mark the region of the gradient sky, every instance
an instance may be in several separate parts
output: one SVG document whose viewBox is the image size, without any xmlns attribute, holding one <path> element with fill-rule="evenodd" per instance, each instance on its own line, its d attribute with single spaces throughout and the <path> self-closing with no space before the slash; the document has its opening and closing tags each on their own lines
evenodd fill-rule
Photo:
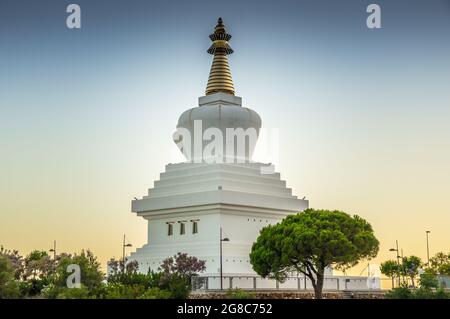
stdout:
<svg viewBox="0 0 450 319">
<path fill-rule="evenodd" d="M 237 95 L 242 96 L 244 105 L 258 111 L 265 128 L 280 128 L 279 171 L 298 197 L 306 196 L 314 208 L 337 209 L 362 216 L 372 224 L 381 243 L 378 262 L 393 256 L 388 250 L 397 240 L 405 253 L 426 257 L 425 230 L 431 230 L 430 252 L 450 251 L 450 0 L 333 1 L 211 1 L 112 1 L 46 1 L 0 0 L 0 244 L 27 253 L 33 249 L 49 249 L 56 238 L 59 250 L 71 252 L 90 247 L 102 262 L 121 255 L 122 234 L 126 233 L 135 250 L 146 241 L 146 222 L 130 212 L 130 199 L 144 195 L 167 163 L 176 161 L 176 147 L 171 138 L 179 116 L 184 110 L 197 105 L 197 97 L 203 95 L 212 58 L 206 52 L 218 16 L 222 16 L 233 38 L 230 43 L 235 52 L 229 59 Z M 65 8 L 70 3 L 80 4 L 82 11 L 82 30 L 67 30 Z M 369 30 L 366 26 L 366 6 L 371 3 L 380 4 L 382 11 L 382 30 Z"/>
</svg>

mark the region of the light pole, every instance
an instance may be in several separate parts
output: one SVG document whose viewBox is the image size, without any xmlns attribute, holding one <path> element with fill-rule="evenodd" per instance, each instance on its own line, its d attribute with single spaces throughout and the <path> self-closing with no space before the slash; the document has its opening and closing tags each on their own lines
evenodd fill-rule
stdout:
<svg viewBox="0 0 450 319">
<path fill-rule="evenodd" d="M 400 286 L 401 285 L 400 278 L 400 265 L 399 260 L 400 256 L 399 255 L 398 240 L 396 240 L 396 248 L 392 248 L 388 250 L 390 251 L 394 251 L 396 252 L 397 266 L 398 285 Z"/>
<path fill-rule="evenodd" d="M 427 249 L 427 267 L 429 267 L 430 258 L 429 257 L 429 234 L 432 232 L 428 230 L 426 232 Z"/>
<path fill-rule="evenodd" d="M 56 240 L 54 240 L 53 247 L 53 249 L 50 249 L 49 252 L 53 252 L 54 260 L 56 260 Z"/>
<path fill-rule="evenodd" d="M 122 260 L 123 264 L 123 273 L 125 270 L 125 248 L 128 247 L 132 247 L 132 244 L 131 243 L 127 243 L 126 245 L 126 238 L 124 233 L 123 240 L 123 256 Z"/>
<path fill-rule="evenodd" d="M 229 238 L 222 238 L 222 229 L 220 226 L 220 290 L 223 290 L 223 273 L 222 248 L 222 242 L 228 242 L 229 240 Z"/>
</svg>

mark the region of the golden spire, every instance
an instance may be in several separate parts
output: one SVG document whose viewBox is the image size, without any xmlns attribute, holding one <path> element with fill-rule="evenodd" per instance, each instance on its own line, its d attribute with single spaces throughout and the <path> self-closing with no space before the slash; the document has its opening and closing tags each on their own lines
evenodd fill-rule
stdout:
<svg viewBox="0 0 450 319">
<path fill-rule="evenodd" d="M 221 92 L 234 95 L 234 88 L 230 70 L 228 63 L 227 55 L 233 53 L 233 51 L 227 42 L 231 39 L 231 35 L 227 33 L 221 17 L 219 18 L 213 34 L 209 36 L 213 42 L 207 52 L 214 55 L 207 86 L 205 94 L 207 95 L 219 92 Z"/>
</svg>

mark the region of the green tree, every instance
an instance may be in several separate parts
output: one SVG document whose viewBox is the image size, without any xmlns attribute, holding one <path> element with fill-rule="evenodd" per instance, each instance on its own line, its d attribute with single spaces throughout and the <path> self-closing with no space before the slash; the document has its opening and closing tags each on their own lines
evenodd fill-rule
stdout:
<svg viewBox="0 0 450 319">
<path fill-rule="evenodd" d="M 415 287 L 415 283 L 414 279 L 415 279 L 419 272 L 420 267 L 422 266 L 422 262 L 420 258 L 416 256 L 411 256 L 407 257 L 402 258 L 402 266 L 401 268 L 404 275 L 410 277 L 410 278 L 412 282 L 412 286 Z"/>
<path fill-rule="evenodd" d="M 439 284 L 436 271 L 432 269 L 426 269 L 424 273 L 422 274 L 421 275 L 419 281 L 420 287 L 425 289 L 429 289 L 429 290 L 438 288 Z"/>
<path fill-rule="evenodd" d="M 450 276 L 450 253 L 446 254 L 442 252 L 440 252 L 430 259 L 430 265 L 429 265 L 433 270 L 441 275 L 443 275 Z"/>
<path fill-rule="evenodd" d="M 446 292 L 441 288 L 439 288 L 438 273 L 434 270 L 428 267 L 420 277 L 419 281 L 420 285 L 419 289 L 414 290 L 413 295 L 414 299 L 450 299 L 450 294 Z"/>
<path fill-rule="evenodd" d="M 0 299 L 15 298 L 19 298 L 20 294 L 18 282 L 14 279 L 15 271 L 12 265 L 10 259 L 3 255 L 0 255 Z"/>
<path fill-rule="evenodd" d="M 14 278 L 18 280 L 23 276 L 24 270 L 24 259 L 19 253 L 17 250 L 10 250 L 6 249 L 2 246 L 0 246 L 0 255 L 5 257 L 9 259 L 14 270 Z"/>
<path fill-rule="evenodd" d="M 250 255 L 250 259 L 254 270 L 263 277 L 268 277 L 283 281 L 290 272 L 298 271 L 310 279 L 314 288 L 316 298 L 321 300 L 325 268 L 332 266 L 342 269 L 356 265 L 360 259 L 376 257 L 379 247 L 379 242 L 375 237 L 371 225 L 366 221 L 358 216 L 352 216 L 340 211 L 332 211 L 308 209 L 303 212 L 289 216 L 276 225 L 270 225 L 263 228 L 257 240 L 253 245 Z"/>
<path fill-rule="evenodd" d="M 43 288 L 50 283 L 50 278 L 55 270 L 56 262 L 44 251 L 35 250 L 25 257 L 24 262 L 24 267 L 23 271 L 22 278 L 25 284 L 22 285 L 22 291 L 24 295 L 30 295 L 32 296 L 40 294 Z"/>
<path fill-rule="evenodd" d="M 389 260 L 380 264 L 380 269 L 381 273 L 385 275 L 390 278 L 391 278 L 392 282 L 392 288 L 394 288 L 394 278 L 399 275 L 399 266 L 396 261 L 390 260 Z"/>
<path fill-rule="evenodd" d="M 80 274 L 81 286 L 85 288 L 89 293 L 89 297 L 95 296 L 100 293 L 103 285 L 104 274 L 102 273 L 100 265 L 93 253 L 89 250 L 86 251 L 82 250 L 80 254 L 68 255 L 70 254 L 63 254 L 60 256 L 59 261 L 52 279 L 53 287 L 57 292 L 56 296 L 61 294 L 65 296 L 76 296 L 78 293 L 65 293 L 64 289 L 79 289 L 77 288 L 67 288 L 67 277 L 72 274 L 67 272 L 68 266 L 74 264 L 80 266 Z M 51 291 L 46 293 L 49 295 L 54 295 Z"/>
<path fill-rule="evenodd" d="M 184 276 L 191 277 L 198 274 L 198 273 L 203 272 L 206 268 L 204 260 L 200 260 L 193 256 L 189 256 L 188 254 L 179 252 L 172 257 L 165 258 L 158 269 L 169 275 L 173 273 L 177 273 Z"/>
</svg>

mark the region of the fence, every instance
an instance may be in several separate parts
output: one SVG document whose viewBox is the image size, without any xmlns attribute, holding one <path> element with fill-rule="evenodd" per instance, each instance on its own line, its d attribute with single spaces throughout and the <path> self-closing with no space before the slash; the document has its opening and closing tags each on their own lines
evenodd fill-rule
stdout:
<svg viewBox="0 0 450 319">
<path fill-rule="evenodd" d="M 232 288 L 238 288 L 248 290 L 297 290 L 312 291 L 313 287 L 310 279 L 302 276 L 296 277 L 288 277 L 285 281 L 281 282 L 273 279 L 267 279 L 256 276 L 222 276 L 222 288 L 226 290 Z M 334 291 L 357 290 L 363 291 L 374 290 L 381 290 L 381 285 L 380 278 L 376 277 L 336 276 L 324 278 L 323 291 Z M 192 278 L 192 291 L 212 291 L 221 289 L 220 280 L 221 276 L 197 276 Z"/>
</svg>

